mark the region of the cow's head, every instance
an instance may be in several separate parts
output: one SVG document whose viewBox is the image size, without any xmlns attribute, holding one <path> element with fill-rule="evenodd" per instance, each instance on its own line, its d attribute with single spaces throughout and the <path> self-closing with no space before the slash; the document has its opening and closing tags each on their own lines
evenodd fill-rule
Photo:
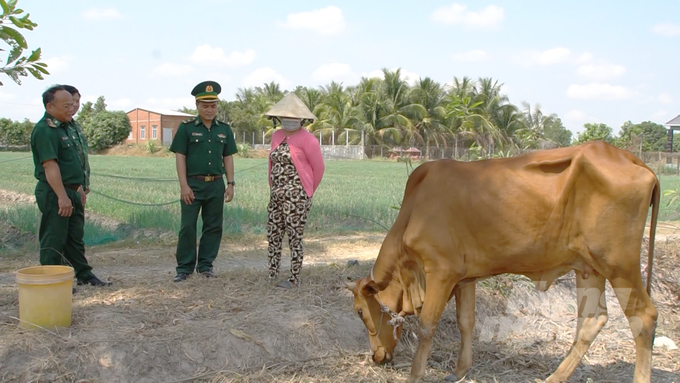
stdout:
<svg viewBox="0 0 680 383">
<path fill-rule="evenodd" d="M 369 277 L 353 282 L 347 282 L 346 287 L 354 293 L 354 310 L 361 319 L 368 330 L 369 339 L 373 356 L 373 361 L 378 364 L 386 363 L 391 361 L 393 356 L 394 350 L 401 335 L 402 325 L 397 323 L 396 333 L 393 326 L 387 322 L 391 320 L 390 312 L 393 314 L 399 310 L 401 295 L 401 289 L 390 288 L 390 286 L 381 292 L 377 284 Z M 381 311 L 381 302 L 392 311 L 386 312 Z"/>
</svg>

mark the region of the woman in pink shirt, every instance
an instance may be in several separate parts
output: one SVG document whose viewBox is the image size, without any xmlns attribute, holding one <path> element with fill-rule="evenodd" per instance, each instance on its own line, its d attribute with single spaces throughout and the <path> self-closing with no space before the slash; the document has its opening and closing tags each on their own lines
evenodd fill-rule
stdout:
<svg viewBox="0 0 680 383">
<path fill-rule="evenodd" d="M 306 130 L 302 128 L 303 122 L 302 118 L 277 116 L 283 127 L 273 133 L 269 158 L 270 201 L 268 207 L 268 226 L 267 224 L 269 278 L 273 279 L 278 276 L 280 265 L 282 242 L 284 233 L 288 235 L 291 254 L 291 263 L 290 278 L 280 282 L 276 287 L 289 288 L 299 285 L 301 268 L 303 261 L 303 233 L 312 203 L 312 197 L 322 179 L 325 168 L 319 144 L 316 138 Z"/>
</svg>

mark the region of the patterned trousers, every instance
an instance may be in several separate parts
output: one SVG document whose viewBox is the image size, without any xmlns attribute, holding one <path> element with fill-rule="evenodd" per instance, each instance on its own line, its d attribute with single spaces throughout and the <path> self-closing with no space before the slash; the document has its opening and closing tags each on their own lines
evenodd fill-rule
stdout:
<svg viewBox="0 0 680 383">
<path fill-rule="evenodd" d="M 268 244 L 268 256 L 269 278 L 272 279 L 278 276 L 280 266 L 282 242 L 284 233 L 288 235 L 291 258 L 291 265 L 289 281 L 294 284 L 298 285 L 303 261 L 303 233 L 310 208 L 312 204 L 312 198 L 309 198 L 302 188 L 289 188 L 285 189 L 272 190 L 270 194 L 270 201 L 268 207 L 268 223 L 267 228 Z"/>
</svg>

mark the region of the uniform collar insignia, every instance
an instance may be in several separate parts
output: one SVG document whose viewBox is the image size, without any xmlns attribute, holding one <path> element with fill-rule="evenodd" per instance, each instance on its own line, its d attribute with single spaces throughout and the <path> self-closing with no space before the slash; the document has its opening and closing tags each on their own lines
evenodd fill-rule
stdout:
<svg viewBox="0 0 680 383">
<path fill-rule="evenodd" d="M 49 118 L 46 118 L 47 125 L 52 128 L 57 128 L 58 126 L 58 121 L 57 121 L 53 119 L 48 117 Z"/>
</svg>

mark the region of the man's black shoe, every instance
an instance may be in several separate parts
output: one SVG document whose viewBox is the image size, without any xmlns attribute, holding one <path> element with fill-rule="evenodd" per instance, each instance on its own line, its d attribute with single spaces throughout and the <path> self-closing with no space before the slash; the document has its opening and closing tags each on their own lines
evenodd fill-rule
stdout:
<svg viewBox="0 0 680 383">
<path fill-rule="evenodd" d="M 173 282 L 180 282 L 185 280 L 188 278 L 188 274 L 184 273 L 179 273 L 174 277 Z"/>
<path fill-rule="evenodd" d="M 218 276 L 211 270 L 213 269 L 208 269 L 210 270 L 207 270 L 199 273 L 203 276 L 207 278 L 215 278 Z"/>
<path fill-rule="evenodd" d="M 105 286 L 110 286 L 113 284 L 110 282 L 106 282 L 101 280 L 95 276 L 92 276 L 92 277 L 86 280 L 78 279 L 77 281 L 77 285 L 85 285 L 100 286 L 107 287 Z"/>
</svg>

